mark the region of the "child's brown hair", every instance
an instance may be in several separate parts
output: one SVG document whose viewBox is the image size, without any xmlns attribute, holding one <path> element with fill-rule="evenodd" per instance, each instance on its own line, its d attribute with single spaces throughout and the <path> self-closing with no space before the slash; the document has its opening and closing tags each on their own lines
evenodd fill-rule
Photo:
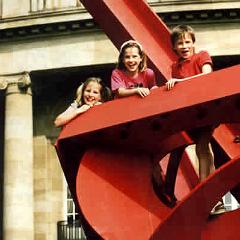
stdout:
<svg viewBox="0 0 240 240">
<path fill-rule="evenodd" d="M 174 47 L 176 42 L 177 42 L 179 38 L 183 37 L 185 33 L 188 33 L 191 37 L 194 44 L 195 40 L 195 34 L 193 28 L 187 25 L 179 25 L 177 26 L 172 29 L 171 36 L 171 42 L 173 49 Z"/>
<path fill-rule="evenodd" d="M 139 70 L 140 72 L 144 71 L 147 67 L 147 59 L 146 55 L 143 50 L 141 44 L 136 41 L 132 40 L 127 40 L 129 41 L 124 42 L 121 47 L 120 49 L 120 53 L 119 54 L 117 68 L 123 70 L 121 69 L 125 69 L 125 66 L 123 62 L 125 51 L 125 49 L 133 47 L 136 47 L 138 49 L 140 57 L 142 58 L 142 60 L 139 66 Z"/>
</svg>

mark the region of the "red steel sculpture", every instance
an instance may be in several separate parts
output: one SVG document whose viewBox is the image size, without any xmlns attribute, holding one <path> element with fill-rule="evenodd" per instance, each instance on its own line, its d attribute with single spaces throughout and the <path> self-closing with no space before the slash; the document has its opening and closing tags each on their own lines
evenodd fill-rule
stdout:
<svg viewBox="0 0 240 240">
<path fill-rule="evenodd" d="M 56 143 L 56 149 L 69 186 L 82 219 L 88 239 L 131 240 L 144 240 L 148 239 L 165 240 L 224 240 L 228 239 L 239 240 L 240 210 L 235 210 L 210 219 L 209 213 L 216 202 L 227 192 L 231 189 L 236 199 L 240 200 L 240 192 L 237 186 L 240 181 L 240 148 L 238 144 L 233 142 L 234 136 L 240 134 L 240 86 L 239 82 L 240 66 L 236 65 L 207 75 L 196 77 L 194 81 L 186 81 L 179 84 L 170 92 L 163 87 L 153 90 L 151 94 L 143 100 L 135 96 L 127 98 L 114 100 L 98 106 L 84 114 L 76 118 L 64 127 Z M 82 0 L 83 4 L 114 44 L 119 48 L 122 42 L 129 39 L 137 39 L 143 46 L 161 82 L 166 81 L 170 76 L 169 68 L 176 57 L 171 50 L 168 29 L 155 13 L 151 10 L 144 0 Z M 160 201 L 155 193 L 151 182 L 152 164 L 153 158 L 157 158 L 165 160 L 164 156 L 180 145 L 187 145 L 192 143 L 184 131 L 193 128 L 211 124 L 221 124 L 215 131 L 214 137 L 218 150 L 215 157 L 215 161 L 220 167 L 204 181 L 200 183 L 186 153 L 183 157 L 177 177 L 176 194 L 179 201 L 174 208 L 169 208 Z"/>
</svg>

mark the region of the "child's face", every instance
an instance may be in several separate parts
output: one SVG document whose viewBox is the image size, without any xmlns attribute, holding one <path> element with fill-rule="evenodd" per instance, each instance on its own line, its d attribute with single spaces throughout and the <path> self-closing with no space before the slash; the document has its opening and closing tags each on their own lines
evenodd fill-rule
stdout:
<svg viewBox="0 0 240 240">
<path fill-rule="evenodd" d="M 99 83 L 92 81 L 93 82 L 89 82 L 85 89 L 83 93 L 83 100 L 85 104 L 92 106 L 101 100 L 101 95 L 100 91 L 101 89 L 101 85 Z"/>
<path fill-rule="evenodd" d="M 179 56 L 180 57 L 184 59 L 187 59 L 191 57 L 194 53 L 194 43 L 190 34 L 188 33 L 186 33 L 183 35 L 175 42 L 174 49 Z"/>
<path fill-rule="evenodd" d="M 142 60 L 142 59 L 139 53 L 139 49 L 136 47 L 129 47 L 125 49 L 123 57 L 123 63 L 125 67 L 127 72 L 132 75 L 138 72 L 139 70 L 139 66 Z"/>
</svg>

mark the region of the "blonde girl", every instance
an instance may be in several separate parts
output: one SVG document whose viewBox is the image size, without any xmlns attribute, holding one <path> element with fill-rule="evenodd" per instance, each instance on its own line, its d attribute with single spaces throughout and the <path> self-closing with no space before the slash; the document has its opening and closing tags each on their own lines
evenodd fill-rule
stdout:
<svg viewBox="0 0 240 240">
<path fill-rule="evenodd" d="M 103 81 L 99 78 L 93 77 L 89 77 L 84 83 L 79 86 L 76 92 L 76 98 L 72 104 L 62 113 L 58 115 L 54 122 L 55 126 L 58 127 L 62 126 L 66 124 L 71 120 L 80 114 L 84 113 L 92 107 L 107 101 L 111 99 L 111 92 L 109 88 L 104 85 Z"/>
</svg>

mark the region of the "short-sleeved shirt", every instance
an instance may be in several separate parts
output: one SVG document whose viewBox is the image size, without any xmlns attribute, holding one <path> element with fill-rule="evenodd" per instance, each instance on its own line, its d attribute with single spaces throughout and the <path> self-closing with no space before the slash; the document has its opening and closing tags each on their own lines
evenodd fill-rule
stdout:
<svg viewBox="0 0 240 240">
<path fill-rule="evenodd" d="M 172 65 L 172 78 L 177 78 L 179 79 L 193 76 L 202 73 L 202 68 L 204 64 L 208 64 L 212 65 L 212 61 L 210 56 L 208 52 L 206 51 L 201 51 L 198 53 L 196 53 L 189 59 L 184 60 L 180 59 Z M 212 134 L 216 126 L 209 125 L 209 126 L 200 127 L 192 129 L 193 130 L 188 131 L 188 133 L 195 142 L 198 141 L 198 137 L 202 134 L 206 132 L 210 133 Z"/>
<path fill-rule="evenodd" d="M 180 59 L 172 65 L 172 78 L 176 78 L 180 79 L 193 76 L 202 73 L 202 69 L 203 65 L 208 64 L 212 65 L 212 60 L 208 52 L 206 51 L 200 51 L 200 52 L 193 54 L 193 56 L 189 59 L 183 60 L 185 59 Z"/>
<path fill-rule="evenodd" d="M 152 87 L 156 86 L 156 81 L 154 71 L 148 68 L 142 72 L 139 72 L 137 77 L 133 77 L 135 78 L 129 76 L 123 71 L 119 69 L 114 69 L 111 76 L 111 87 L 113 92 L 120 88 L 124 88 L 129 89 L 136 87 L 143 87 L 151 89 Z"/>
<path fill-rule="evenodd" d="M 70 105 L 72 108 L 76 109 L 80 107 L 79 101 L 78 103 L 75 99 Z"/>
</svg>

